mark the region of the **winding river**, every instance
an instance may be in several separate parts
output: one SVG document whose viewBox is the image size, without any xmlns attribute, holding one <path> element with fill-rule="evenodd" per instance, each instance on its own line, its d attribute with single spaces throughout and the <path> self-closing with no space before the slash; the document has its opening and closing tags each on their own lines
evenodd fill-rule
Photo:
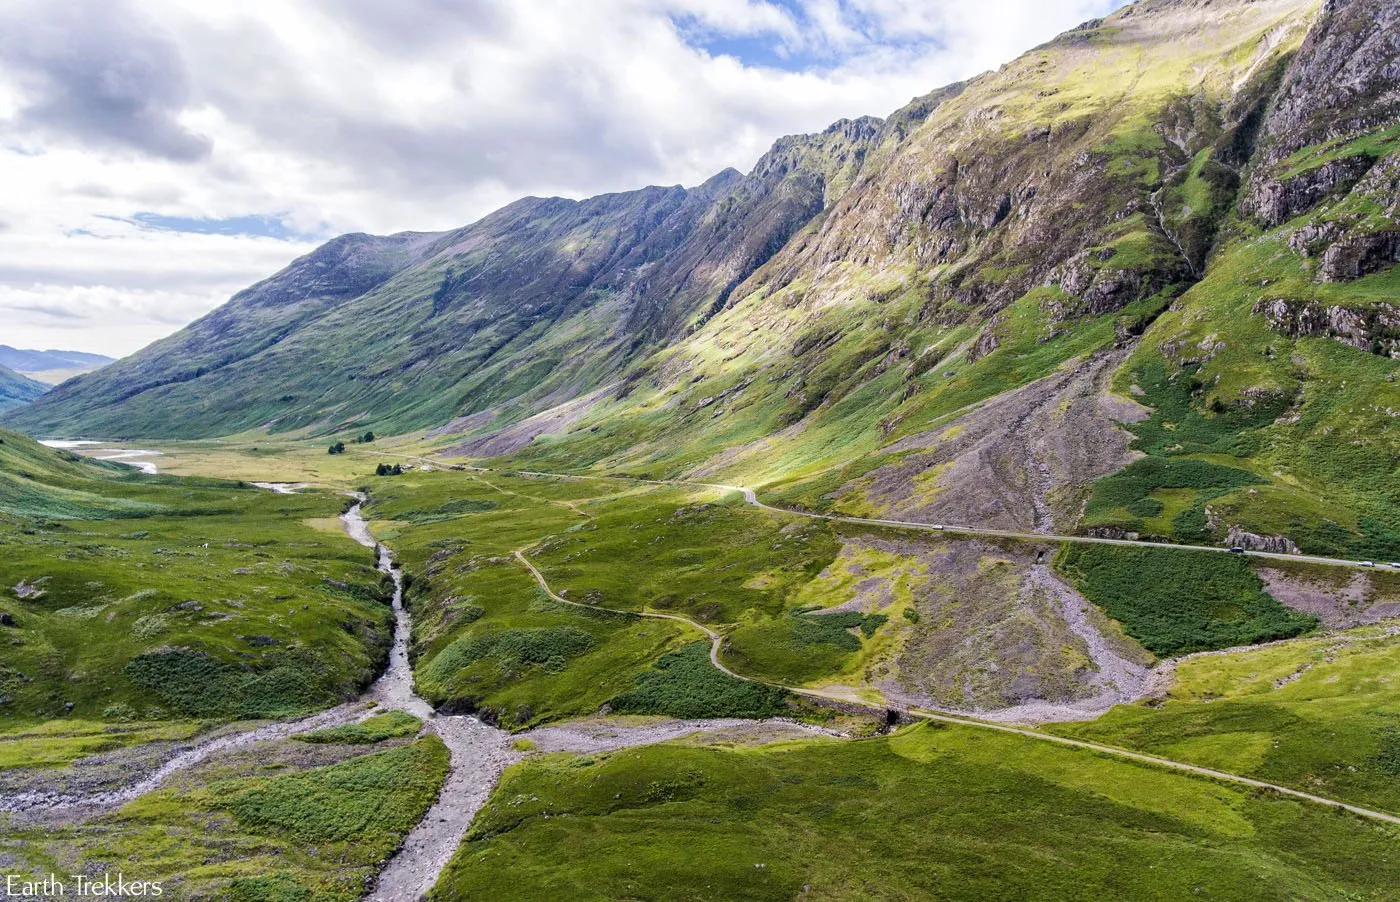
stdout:
<svg viewBox="0 0 1400 902">
<path fill-rule="evenodd" d="M 504 769 L 521 756 L 511 747 L 510 734 L 480 722 L 476 717 L 437 715 L 430 704 L 415 693 L 408 653 L 411 619 L 403 603 L 404 587 L 402 571 L 394 565 L 390 551 L 373 537 L 361 513 L 364 497 L 356 494 L 357 502 L 341 516 L 347 534 L 360 544 L 377 550 L 379 570 L 390 575 L 394 584 L 393 607 L 396 625 L 388 668 L 367 693 L 384 708 L 404 710 L 426 720 L 426 730 L 439 736 L 451 753 L 451 770 L 436 802 L 405 839 L 399 852 L 389 861 L 367 898 L 376 902 L 399 902 L 421 898 L 434 884 L 466 834 L 474 815 L 482 807 Z"/>
</svg>

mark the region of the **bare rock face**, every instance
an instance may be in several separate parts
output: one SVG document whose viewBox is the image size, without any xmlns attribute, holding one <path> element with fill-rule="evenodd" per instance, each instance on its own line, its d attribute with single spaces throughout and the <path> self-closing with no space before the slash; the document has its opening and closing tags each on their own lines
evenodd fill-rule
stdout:
<svg viewBox="0 0 1400 902">
<path fill-rule="evenodd" d="M 1375 211 L 1365 216 L 1352 210 L 1300 229 L 1290 237 L 1290 246 L 1301 255 L 1320 258 L 1316 277 L 1323 282 L 1348 282 L 1400 263 L 1400 155 L 1386 153 L 1383 146 L 1348 145 L 1356 139 L 1400 122 L 1400 5 L 1390 0 L 1328 0 L 1292 62 L 1266 117 L 1250 178 L 1241 195 L 1240 210 L 1272 229 L 1329 201 L 1353 194 L 1359 201 L 1353 208 Z"/>
<path fill-rule="evenodd" d="M 1265 179 L 1276 178 L 1275 166 L 1302 148 L 1358 134 L 1395 122 L 1400 115 L 1400 5 L 1390 0 L 1327 0 L 1298 52 L 1268 113 L 1261 142 L 1263 168 L 1257 171 Z"/>
</svg>

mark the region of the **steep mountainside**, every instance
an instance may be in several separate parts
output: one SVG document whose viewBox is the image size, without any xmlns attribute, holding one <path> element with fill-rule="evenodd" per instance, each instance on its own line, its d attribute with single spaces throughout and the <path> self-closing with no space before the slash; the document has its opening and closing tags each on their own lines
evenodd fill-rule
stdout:
<svg viewBox="0 0 1400 902">
<path fill-rule="evenodd" d="M 35 432 L 187 437 L 261 428 L 325 434 L 367 426 L 382 432 L 424 429 L 475 457 L 509 454 L 538 466 L 721 476 L 765 486 L 792 503 L 1039 531 L 1085 530 L 1400 557 L 1397 392 L 1400 137 L 1396 7 L 1381 0 L 1143 0 L 1102 21 L 1089 22 L 989 74 L 920 98 L 886 120 L 861 119 L 777 143 L 748 176 L 726 171 L 696 189 L 656 188 L 580 201 L 525 199 L 453 234 L 340 238 L 175 336 L 100 373 L 71 382 L 7 421 Z"/>
<path fill-rule="evenodd" d="M 9 410 L 26 405 L 39 397 L 48 390 L 48 386 L 19 374 L 0 364 L 0 412 Z"/>
</svg>

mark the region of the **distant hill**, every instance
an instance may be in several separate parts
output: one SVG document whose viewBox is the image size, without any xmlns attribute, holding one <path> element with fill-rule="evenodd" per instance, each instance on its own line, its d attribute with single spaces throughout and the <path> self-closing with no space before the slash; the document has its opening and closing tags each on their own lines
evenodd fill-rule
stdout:
<svg viewBox="0 0 1400 902">
<path fill-rule="evenodd" d="M 30 403 L 48 390 L 48 386 L 15 372 L 0 364 L 0 411 L 7 411 Z"/>
<path fill-rule="evenodd" d="M 74 376 L 91 372 L 114 362 L 115 358 L 83 352 L 51 349 L 47 350 L 19 349 L 6 345 L 0 345 L 0 367 L 4 367 L 47 385 L 56 385 Z"/>
</svg>

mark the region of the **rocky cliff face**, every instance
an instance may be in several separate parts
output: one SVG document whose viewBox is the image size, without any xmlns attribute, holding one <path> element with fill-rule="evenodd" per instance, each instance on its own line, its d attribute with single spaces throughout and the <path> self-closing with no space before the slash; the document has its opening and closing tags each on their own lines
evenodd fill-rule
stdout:
<svg viewBox="0 0 1400 902">
<path fill-rule="evenodd" d="M 1400 229 L 1394 225 L 1400 213 L 1400 15 L 1400 6 L 1383 0 L 1328 0 L 1290 67 L 1265 120 L 1250 178 L 1240 208 L 1269 228 L 1350 197 L 1354 202 L 1317 222 L 1305 224 L 1293 247 L 1319 259 L 1318 279 L 1330 282 L 1355 280 L 1400 262 Z"/>
<path fill-rule="evenodd" d="M 1255 303 L 1254 312 L 1263 315 L 1271 328 L 1295 338 L 1305 336 L 1324 336 L 1336 339 L 1356 348 L 1390 356 L 1400 356 L 1400 305 L 1383 302 L 1361 309 L 1281 298 L 1268 298 Z"/>
</svg>

